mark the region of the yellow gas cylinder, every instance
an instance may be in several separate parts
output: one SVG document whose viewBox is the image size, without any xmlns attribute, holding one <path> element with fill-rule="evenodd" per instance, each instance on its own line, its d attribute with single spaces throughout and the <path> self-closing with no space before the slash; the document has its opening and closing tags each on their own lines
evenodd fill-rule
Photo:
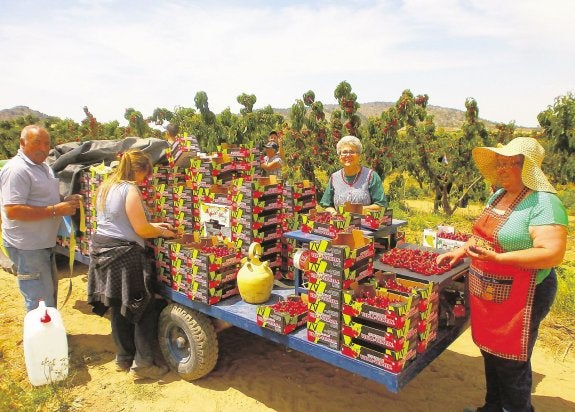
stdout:
<svg viewBox="0 0 575 412">
<path fill-rule="evenodd" d="M 274 280 L 273 274 L 267 262 L 261 262 L 259 258 L 262 256 L 262 249 L 261 244 L 254 242 L 249 246 L 248 256 L 242 259 L 242 266 L 238 272 L 237 279 L 237 284 L 241 298 L 246 302 L 252 304 L 260 304 L 266 302 L 270 298 Z"/>
</svg>

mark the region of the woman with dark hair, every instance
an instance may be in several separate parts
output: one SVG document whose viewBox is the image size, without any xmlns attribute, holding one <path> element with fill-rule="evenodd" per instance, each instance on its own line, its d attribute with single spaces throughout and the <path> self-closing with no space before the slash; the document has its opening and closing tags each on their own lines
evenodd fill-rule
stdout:
<svg viewBox="0 0 575 412">
<path fill-rule="evenodd" d="M 152 170 L 152 164 L 146 154 L 139 150 L 132 150 L 124 153 L 116 170 L 103 183 L 96 194 L 97 228 L 92 238 L 88 279 L 88 303 L 94 306 L 94 312 L 103 315 L 109 307 L 111 314 L 112 335 L 116 348 L 116 365 L 118 371 L 129 371 L 136 378 L 158 379 L 169 370 L 165 365 L 155 365 L 154 360 L 157 336 L 157 316 L 155 308 L 155 295 L 153 289 L 154 266 L 152 257 L 147 254 L 145 247 L 145 238 L 164 237 L 171 238 L 176 236 L 170 225 L 165 223 L 150 223 L 148 213 L 137 184 L 143 183 Z"/>
<path fill-rule="evenodd" d="M 166 128 L 165 137 L 167 142 L 173 145 L 176 141 L 179 131 L 179 125 L 175 123 L 169 123 Z"/>
</svg>

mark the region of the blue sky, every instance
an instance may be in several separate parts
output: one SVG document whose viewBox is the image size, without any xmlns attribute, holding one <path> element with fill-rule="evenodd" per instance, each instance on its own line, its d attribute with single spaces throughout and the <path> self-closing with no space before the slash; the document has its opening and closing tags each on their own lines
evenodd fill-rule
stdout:
<svg viewBox="0 0 575 412">
<path fill-rule="evenodd" d="M 228 107 L 234 112 L 240 112 L 236 97 L 242 93 L 257 95 L 256 109 L 266 106 L 288 108 L 309 89 L 325 104 L 336 103 L 333 93 L 340 81 L 349 81 L 360 102 L 396 101 L 405 88 L 416 94 L 429 94 L 431 105 L 463 109 L 466 97 L 476 98 L 482 119 L 535 127 L 538 113 L 554 103 L 554 98 L 574 91 L 575 67 L 575 2 L 571 0 L 416 0 L 278 1 L 92 0 L 68 1 L 0 0 L 0 110 L 23 104 L 45 113 L 78 121 L 84 117 L 83 106 L 87 106 L 99 121 L 123 120 L 124 110 L 130 106 L 148 116 L 156 108 L 194 107 L 194 95 L 199 91 L 207 92 L 210 109 L 217 114 Z"/>
</svg>

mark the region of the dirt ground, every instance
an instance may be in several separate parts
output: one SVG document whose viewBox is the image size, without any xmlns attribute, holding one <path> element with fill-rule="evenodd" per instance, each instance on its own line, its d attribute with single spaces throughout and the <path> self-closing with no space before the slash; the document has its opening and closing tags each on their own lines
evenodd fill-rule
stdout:
<svg viewBox="0 0 575 412">
<path fill-rule="evenodd" d="M 172 371 L 161 381 L 132 381 L 128 374 L 114 371 L 114 347 L 110 334 L 110 320 L 93 315 L 86 301 L 87 266 L 76 264 L 71 298 L 61 310 L 67 331 L 70 351 L 70 372 L 61 394 L 69 410 L 86 411 L 247 411 L 461 411 L 464 407 L 482 405 L 484 393 L 483 364 L 478 350 L 473 343 L 468 330 L 422 372 L 397 394 L 391 393 L 382 385 L 356 375 L 236 328 L 229 328 L 219 333 L 219 359 L 214 372 L 199 380 L 187 383 Z M 560 411 L 575 410 L 575 361 L 572 326 L 565 328 L 546 321 L 541 340 L 536 347 L 533 358 L 534 376 L 533 404 L 539 411 Z M 9 375 L 18 377 L 21 384 L 35 391 L 27 382 L 23 359 L 22 330 L 24 306 L 13 275 L 0 270 L 0 361 L 8 363 Z M 68 288 L 68 277 L 60 280 L 60 305 Z M 66 277 L 67 270 L 65 262 L 60 274 Z"/>
</svg>

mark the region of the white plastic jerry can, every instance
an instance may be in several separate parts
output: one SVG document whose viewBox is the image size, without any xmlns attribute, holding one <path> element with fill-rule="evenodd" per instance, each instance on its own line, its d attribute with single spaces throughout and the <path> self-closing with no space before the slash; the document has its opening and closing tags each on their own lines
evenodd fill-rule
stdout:
<svg viewBox="0 0 575 412">
<path fill-rule="evenodd" d="M 24 321 L 24 354 L 26 367 L 29 379 L 32 385 L 39 386 L 63 380 L 67 377 L 69 361 L 67 338 L 61 315 L 56 308 L 46 306 L 44 301 L 40 299 L 38 308 L 30 311 L 26 314 Z"/>
</svg>

